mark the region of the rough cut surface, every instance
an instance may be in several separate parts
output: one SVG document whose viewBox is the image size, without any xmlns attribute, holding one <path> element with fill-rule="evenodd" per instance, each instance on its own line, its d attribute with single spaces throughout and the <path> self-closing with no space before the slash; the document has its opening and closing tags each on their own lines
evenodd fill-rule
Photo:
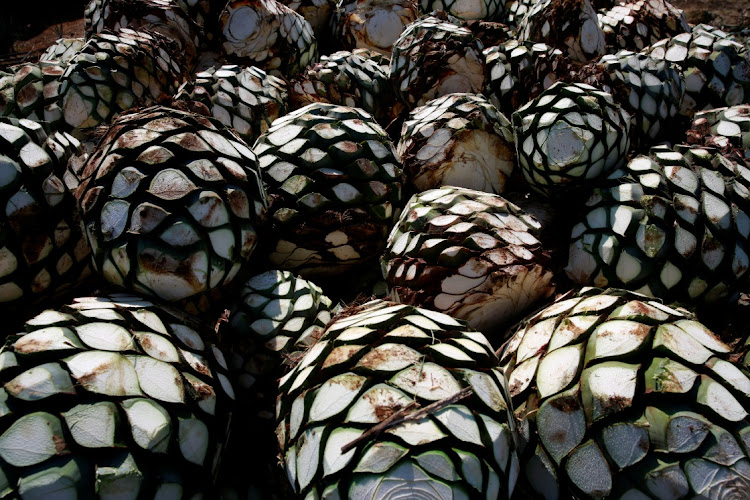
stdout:
<svg viewBox="0 0 750 500">
<path fill-rule="evenodd" d="M 334 36 L 340 47 L 346 50 L 353 50 L 357 48 L 368 49 L 390 57 L 394 44 L 408 25 L 415 21 L 418 16 L 418 8 L 415 0 L 341 0 L 334 13 L 332 23 L 334 30 Z"/>
<path fill-rule="evenodd" d="M 481 95 L 454 93 L 433 100 L 413 110 L 403 125 L 397 151 L 407 176 L 407 181 L 419 192 L 445 185 L 461 187 L 497 194 L 504 192 L 507 179 L 511 176 L 515 161 L 515 152 L 511 125 L 507 118 L 499 112 Z"/>
</svg>

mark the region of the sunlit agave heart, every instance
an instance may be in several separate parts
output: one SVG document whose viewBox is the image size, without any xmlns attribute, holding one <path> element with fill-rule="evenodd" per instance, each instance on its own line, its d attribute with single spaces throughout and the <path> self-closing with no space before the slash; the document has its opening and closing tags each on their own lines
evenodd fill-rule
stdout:
<svg viewBox="0 0 750 500">
<path fill-rule="evenodd" d="M 589 288 L 576 293 L 571 292 L 527 320 L 508 343 L 501 358 L 506 367 L 516 412 L 530 427 L 529 454 L 523 466 L 523 481 L 538 494 L 550 497 L 602 498 L 614 494 L 621 496 L 743 498 L 750 487 L 750 456 L 748 452 L 750 381 L 746 368 L 730 360 L 731 348 L 684 310 L 677 310 L 642 295 L 614 289 L 603 291 Z"/>
<path fill-rule="evenodd" d="M 259 138 L 254 147 L 269 195 L 273 200 L 270 208 L 274 231 L 269 260 L 273 266 L 294 271 L 305 278 L 340 274 L 368 261 L 374 260 L 384 247 L 387 233 L 401 206 L 403 175 L 392 144 L 385 132 L 370 115 L 360 109 L 315 102 L 274 121 L 269 130 Z"/>
<path fill-rule="evenodd" d="M 586 285 L 623 287 L 667 300 L 677 300 L 688 303 L 718 303 L 746 288 L 749 278 L 750 260 L 747 241 L 750 234 L 750 169 L 715 152 L 697 147 L 679 147 L 674 150 L 663 147 L 652 148 L 650 157 L 640 156 L 630 161 L 626 167 L 613 173 L 590 197 L 585 214 L 578 220 L 572 230 L 567 272 L 575 282 Z"/>
<path fill-rule="evenodd" d="M 630 143 L 630 115 L 617 104 L 609 94 L 589 85 L 577 83 L 569 84 L 560 82 L 553 85 L 532 101 L 522 107 L 512 115 L 516 148 L 520 167 L 526 181 L 533 190 L 548 197 L 560 199 L 567 194 L 584 191 L 625 162 Z"/>
<path fill-rule="evenodd" d="M 548 266 L 548 255 L 537 238 L 540 226 L 537 220 L 500 196 L 482 192 L 446 186 L 413 196 L 390 234 L 386 250 L 381 260 L 385 277 L 394 297 L 403 302 L 443 312 L 464 320 L 488 336 L 537 301 L 553 293 L 552 273 Z M 500 344 L 501 338 L 491 337 Z"/>
<path fill-rule="evenodd" d="M 511 123 L 483 97 L 472 94 L 456 93 L 437 98 L 411 111 L 403 126 L 397 151 L 404 167 L 408 180 L 419 192 L 445 185 L 461 187 L 497 194 L 504 192 L 507 179 L 511 176 L 515 162 L 515 152 Z"/>
<path fill-rule="evenodd" d="M 482 52 L 483 46 L 469 30 L 431 16 L 424 16 L 408 26 L 395 43 L 391 57 L 390 76 L 392 85 L 401 101 L 410 109 L 420 106 L 433 99 L 451 93 L 480 93 L 485 85 L 485 62 Z M 425 55 L 434 52 L 445 54 L 442 58 L 430 58 Z"/>
<path fill-rule="evenodd" d="M 207 117 L 156 106 L 119 119 L 101 142 L 82 172 L 83 181 L 76 192 L 82 211 L 83 222 L 92 248 L 96 268 L 109 283 L 171 301 L 176 301 L 199 295 L 231 283 L 234 278 L 247 272 L 250 257 L 257 243 L 256 228 L 261 220 L 266 202 L 254 154 L 238 137 Z"/>
<path fill-rule="evenodd" d="M 12 495 L 45 497 L 51 494 L 134 497 L 140 494 L 174 497 L 208 492 L 213 479 L 212 469 L 224 444 L 234 391 L 228 377 L 224 356 L 216 347 L 203 341 L 205 332 L 195 328 L 194 321 L 136 296 L 118 295 L 79 298 L 64 307 L 47 310 L 25 323 L 26 332 L 11 336 L 0 352 L 3 401 L 0 410 L 7 421 L 0 436 L 3 488 Z"/>
<path fill-rule="evenodd" d="M 288 375 L 281 379 L 277 413 L 277 433 L 287 476 L 297 494 L 368 499 L 400 497 L 419 498 L 511 498 L 518 473 L 515 421 L 508 420 L 507 387 L 490 344 L 483 335 L 447 315 L 411 306 L 375 301 L 342 313 Z"/>
</svg>

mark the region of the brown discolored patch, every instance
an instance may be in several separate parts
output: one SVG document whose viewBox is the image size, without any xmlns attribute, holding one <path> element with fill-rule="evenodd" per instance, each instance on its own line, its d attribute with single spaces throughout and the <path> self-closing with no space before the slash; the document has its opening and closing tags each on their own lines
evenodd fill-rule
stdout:
<svg viewBox="0 0 750 500">
<path fill-rule="evenodd" d="M 525 386 L 526 382 L 527 384 L 529 380 L 528 376 L 526 379 L 522 381 L 517 379 L 509 385 L 509 393 L 513 396 L 514 396 L 520 393 L 520 389 Z"/>
<path fill-rule="evenodd" d="M 360 348 L 354 348 L 354 346 L 340 346 L 333 349 L 330 353 L 326 358 L 322 366 L 323 369 L 342 363 L 351 359 L 353 353 Z"/>
<path fill-rule="evenodd" d="M 210 385 L 204 383 L 200 383 L 192 386 L 195 390 L 198 395 L 201 399 L 205 399 L 209 397 L 212 397 L 215 393 L 213 389 Z"/>
<path fill-rule="evenodd" d="M 703 253 L 711 252 L 718 250 L 724 251 L 724 247 L 721 243 L 718 238 L 712 237 L 704 237 L 701 245 L 701 249 Z"/>
<path fill-rule="evenodd" d="M 52 439 L 53 440 L 55 447 L 56 453 L 59 454 L 65 451 L 66 449 L 66 444 L 63 438 L 59 436 L 53 434 Z"/>
<path fill-rule="evenodd" d="M 51 244 L 50 238 L 45 234 L 34 233 L 28 235 L 23 239 L 22 248 L 22 253 L 27 264 L 31 265 L 37 262 L 42 258 L 42 254 Z"/>
<path fill-rule="evenodd" d="M 336 147 L 341 151 L 349 153 L 353 153 L 357 152 L 358 148 L 357 142 L 349 141 L 342 141 L 338 143 L 337 142 Z"/>
<path fill-rule="evenodd" d="M 191 285 L 194 290 L 202 290 L 205 285 L 193 271 L 192 264 L 192 259 L 179 260 L 175 267 L 172 261 L 163 255 L 159 257 L 147 252 L 143 252 L 138 256 L 142 267 L 145 271 L 156 274 L 166 274 L 178 276 Z"/>
<path fill-rule="evenodd" d="M 331 380 L 331 382 L 341 386 L 351 391 L 355 391 L 361 388 L 364 383 L 362 379 L 355 376 L 348 376 L 340 377 L 335 380 Z"/>
<path fill-rule="evenodd" d="M 244 192 L 238 189 L 231 189 L 227 191 L 227 197 L 231 208 L 234 214 L 244 217 L 244 214 L 249 214 L 250 211 L 249 206 L 249 202 Z"/>
<path fill-rule="evenodd" d="M 553 399 L 554 400 L 549 401 L 550 406 L 566 414 L 571 414 L 576 412 L 580 410 L 582 406 L 580 402 L 577 397 L 570 396 L 566 396 Z"/>
<path fill-rule="evenodd" d="M 551 443 L 560 444 L 566 443 L 568 436 L 568 432 L 561 430 L 556 431 L 545 435 L 546 440 Z"/>
<path fill-rule="evenodd" d="M 364 357 L 360 363 L 363 367 L 367 368 L 371 368 L 376 367 L 388 361 L 391 356 L 387 355 L 392 353 L 391 351 L 387 352 L 381 349 L 373 350 Z"/>
<path fill-rule="evenodd" d="M 634 300 L 625 305 L 632 313 L 634 315 L 649 316 L 652 312 L 652 308 L 641 301 L 637 300 Z"/>
<path fill-rule="evenodd" d="M 375 406 L 375 415 L 379 422 L 381 422 L 389 418 L 404 407 L 400 404 L 396 403 L 397 404 L 385 405 L 379 405 Z"/>
<path fill-rule="evenodd" d="M 682 202 L 682 198 L 674 197 L 672 202 L 674 207 L 676 211 L 680 212 L 682 211 L 686 211 L 692 214 L 697 214 L 698 211 L 692 206 L 687 205 Z"/>
<path fill-rule="evenodd" d="M 195 364 L 194 369 L 200 373 L 204 375 L 210 376 L 211 375 L 209 367 L 205 364 L 199 362 Z"/>
<path fill-rule="evenodd" d="M 111 365 L 107 363 L 103 363 L 91 369 L 90 372 L 77 378 L 78 383 L 84 386 L 88 385 L 100 375 L 101 373 L 110 371 Z"/>
<path fill-rule="evenodd" d="M 141 345 L 145 350 L 149 350 L 153 348 L 153 343 L 150 339 L 150 338 L 143 336 L 139 341 Z"/>
<path fill-rule="evenodd" d="M 25 341 L 22 343 L 17 343 L 13 345 L 14 351 L 22 354 L 38 352 L 44 352 L 49 350 L 52 345 L 52 341 L 42 341 L 35 339 L 29 341 Z"/>
<path fill-rule="evenodd" d="M 199 137 L 195 133 L 188 132 L 174 136 L 173 135 L 174 142 L 181 147 L 189 151 L 203 151 L 208 149 L 208 145 Z"/>
<path fill-rule="evenodd" d="M 600 328 L 597 332 L 597 336 L 601 338 L 611 337 L 622 338 L 623 334 L 632 335 L 642 339 L 646 337 L 650 331 L 652 327 L 648 325 L 640 323 L 636 323 L 625 332 L 620 329 L 614 329 Z"/>
<path fill-rule="evenodd" d="M 612 396 L 604 400 L 600 400 L 601 408 L 602 409 L 601 413 L 604 415 L 611 415 L 617 413 L 626 409 L 631 406 L 631 400 L 627 398 L 620 396 Z"/>
<path fill-rule="evenodd" d="M 31 104 L 40 97 L 39 89 L 32 83 L 29 83 L 22 88 L 16 95 L 16 101 L 23 106 L 27 106 Z M 38 84 L 41 86 L 41 83 Z"/>
<path fill-rule="evenodd" d="M 162 165 L 174 156 L 167 149 L 158 147 L 154 147 L 146 150 L 138 156 L 138 161 L 144 162 L 148 164 L 155 165 Z"/>
</svg>

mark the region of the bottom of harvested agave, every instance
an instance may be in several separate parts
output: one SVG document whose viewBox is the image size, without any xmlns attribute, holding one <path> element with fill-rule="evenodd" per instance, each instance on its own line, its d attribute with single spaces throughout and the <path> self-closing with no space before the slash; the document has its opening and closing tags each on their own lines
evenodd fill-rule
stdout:
<svg viewBox="0 0 750 500">
<path fill-rule="evenodd" d="M 584 138 L 584 131 L 580 128 L 571 126 L 563 122 L 559 122 L 552 126 L 551 130 L 545 141 L 545 146 L 551 168 L 562 167 L 579 162 L 582 158 L 586 149 L 586 142 Z"/>
<path fill-rule="evenodd" d="M 442 185 L 449 185 L 486 192 L 503 193 L 508 176 L 513 170 L 515 153 L 510 144 L 497 135 L 480 130 L 468 130 L 446 144 L 444 148 L 431 156 L 434 161 L 426 163 L 419 174 L 414 179 L 414 185 L 422 191 Z M 417 159 L 429 145 L 417 152 Z"/>
<path fill-rule="evenodd" d="M 404 29 L 403 21 L 397 12 L 381 8 L 374 11 L 372 15 L 366 20 L 365 29 L 366 37 L 370 44 L 384 50 L 390 50 Z"/>
<path fill-rule="evenodd" d="M 258 27 L 259 17 L 257 12 L 252 8 L 248 6 L 240 6 L 230 12 L 226 26 L 225 33 L 230 40 L 245 40 L 250 38 L 256 31 Z"/>
<path fill-rule="evenodd" d="M 596 19 L 588 18 L 583 24 L 581 28 L 581 35 L 580 42 L 584 55 L 593 55 L 599 53 L 602 42 L 602 31 Z"/>
<path fill-rule="evenodd" d="M 464 498 L 466 494 L 463 489 L 446 482 L 437 480 L 426 473 L 422 468 L 411 462 L 406 461 L 386 474 L 380 475 L 375 474 L 358 478 L 352 482 L 349 492 L 350 497 L 364 500 L 375 499 L 390 499 L 408 498 L 412 500 L 431 500 L 437 498 Z M 500 491 L 500 483 L 499 478 L 496 483 L 489 482 L 493 491 L 487 492 L 487 498 L 497 498 Z M 455 471 L 451 472 L 456 475 Z"/>
<path fill-rule="evenodd" d="M 472 61 L 468 61 L 463 58 L 461 58 L 452 64 L 449 64 L 447 69 L 450 73 L 440 84 L 432 97 L 437 97 L 454 93 L 479 93 L 482 89 L 484 81 L 483 75 L 475 72 L 478 66 Z"/>
<path fill-rule="evenodd" d="M 529 268 L 518 265 L 490 275 L 481 288 L 467 293 L 461 296 L 453 296 L 452 300 L 457 300 L 446 310 L 439 307 L 449 295 L 445 293 L 439 294 L 435 299 L 434 304 L 440 310 L 449 314 L 454 317 L 466 320 L 472 328 L 487 333 L 516 316 L 539 299 L 549 296 L 555 288 L 551 283 L 553 275 L 550 271 L 545 271 L 542 266 L 536 266 Z"/>
<path fill-rule="evenodd" d="M 487 10 L 488 2 L 481 0 L 456 0 L 450 7 L 449 13 L 454 16 L 464 20 L 472 20 L 476 19 L 480 20 L 488 18 L 488 8 Z"/>
<path fill-rule="evenodd" d="M 439 81 L 439 85 L 422 98 L 424 102 L 434 98 L 453 93 L 481 93 L 485 85 L 484 62 L 472 52 L 468 52 L 464 55 L 455 54 L 442 64 L 439 71 L 444 75 Z"/>
</svg>

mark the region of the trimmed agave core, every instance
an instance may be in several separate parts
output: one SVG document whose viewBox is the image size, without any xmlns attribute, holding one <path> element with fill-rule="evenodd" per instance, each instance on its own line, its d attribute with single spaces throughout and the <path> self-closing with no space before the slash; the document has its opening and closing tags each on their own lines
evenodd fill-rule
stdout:
<svg viewBox="0 0 750 500">
<path fill-rule="evenodd" d="M 520 167 L 526 181 L 532 189 L 546 196 L 558 198 L 565 194 L 588 187 L 597 179 L 604 177 L 625 162 L 630 142 L 630 115 L 615 103 L 611 95 L 586 84 L 567 84 L 560 82 L 553 85 L 535 99 L 525 105 L 512 115 L 516 148 Z"/>
<path fill-rule="evenodd" d="M 340 2 L 334 13 L 332 22 L 335 32 L 335 36 L 344 50 L 352 50 L 362 48 L 371 50 L 390 57 L 393 46 L 407 26 L 416 20 L 418 16 L 418 10 L 415 0 L 347 0 Z"/>
<path fill-rule="evenodd" d="M 692 33 L 683 33 L 673 37 L 661 40 L 643 51 L 652 58 L 669 61 L 680 67 L 685 79 L 685 92 L 680 113 L 686 116 L 691 116 L 698 111 L 725 106 L 733 106 L 748 102 L 750 98 L 750 53 L 747 47 L 740 43 L 732 36 L 712 26 L 702 24 L 693 28 Z"/>
<path fill-rule="evenodd" d="M 273 266 L 294 271 L 304 278 L 340 274 L 377 257 L 383 249 L 388 230 L 401 207 L 402 171 L 388 136 L 370 115 L 359 109 L 315 102 L 280 118 L 259 138 L 254 147 L 271 199 L 270 215 L 275 228 L 269 258 Z"/>
<path fill-rule="evenodd" d="M 85 167 L 82 182 L 75 192 L 82 210 L 83 221 L 93 252 L 95 266 L 107 281 L 134 291 L 174 301 L 196 296 L 231 283 L 236 276 L 247 272 L 251 255 L 257 243 L 256 229 L 265 208 L 266 200 L 254 154 L 237 136 L 209 118 L 168 108 L 154 107 L 120 118 L 101 141 Z"/>
<path fill-rule="evenodd" d="M 225 440 L 234 394 L 222 353 L 200 336 L 204 333 L 183 316 L 166 310 L 138 297 L 117 294 L 106 297 L 82 297 L 61 308 L 47 310 L 25 323 L 26 332 L 10 336 L 0 352 L 0 413 L 4 417 L 0 426 L 0 491 L 16 498 L 134 498 L 140 495 L 152 498 L 183 498 L 209 491 Z"/>
<path fill-rule="evenodd" d="M 315 102 L 321 102 L 359 108 L 373 115 L 380 124 L 386 125 L 392 120 L 388 117 L 395 114 L 393 107 L 393 95 L 388 74 L 388 58 L 367 49 L 357 49 L 351 52 L 341 51 L 321 57 L 319 62 L 310 65 L 289 83 L 289 98 L 292 108 L 300 108 Z"/>
<path fill-rule="evenodd" d="M 234 129 L 247 144 L 251 144 L 268 129 L 273 121 L 287 111 L 287 92 L 285 82 L 279 78 L 271 75 L 256 67 L 242 67 L 235 65 L 223 65 L 217 68 L 211 68 L 196 74 L 194 80 L 185 83 L 180 89 L 174 99 L 196 102 L 203 106 L 206 114 L 211 116 L 227 127 Z"/>
<path fill-rule="evenodd" d="M 229 0 L 219 18 L 221 29 L 222 46 L 225 53 L 244 65 L 256 66 L 274 76 L 292 77 L 318 58 L 317 42 L 310 24 L 299 14 L 275 0 Z"/>
<path fill-rule="evenodd" d="M 376 300 L 340 315 L 289 374 L 281 379 L 277 411 L 277 435 L 287 476 L 298 496 L 309 498 L 353 498 L 365 500 L 380 498 L 427 498 L 506 499 L 511 497 L 519 471 L 515 440 L 516 427 L 507 404 L 507 386 L 492 348 L 484 336 L 445 314 Z M 373 432 L 380 423 L 382 432 Z M 403 414 L 405 421 L 396 419 Z"/>
<path fill-rule="evenodd" d="M 615 289 L 604 291 L 589 288 L 567 295 L 527 320 L 505 347 L 503 358 L 517 415 L 529 426 L 523 472 L 529 488 L 544 498 L 604 498 L 612 495 L 621 498 L 746 498 L 750 487 L 750 418 L 750 379 L 745 368 L 731 360 L 732 349 L 685 311 L 679 311 L 643 296 Z"/>
<path fill-rule="evenodd" d="M 394 45 L 391 58 L 390 75 L 392 85 L 401 101 L 410 109 L 420 106 L 433 99 L 451 93 L 481 93 L 485 85 L 485 61 L 482 53 L 483 45 L 470 30 L 431 16 L 423 16 L 406 28 Z M 446 54 L 444 57 L 428 57 L 434 53 Z"/>
<path fill-rule="evenodd" d="M 86 284 L 86 279 L 91 273 L 90 257 L 91 251 L 75 214 L 75 200 L 62 181 L 68 161 L 76 164 L 84 158 L 80 143 L 70 135 L 60 132 L 48 133 L 41 124 L 24 119 L 0 118 L 0 274 L 0 305 L 4 311 L 48 299 L 54 295 Z"/>
<path fill-rule="evenodd" d="M 146 31 L 135 31 L 124 28 L 114 33 L 106 31 L 92 36 L 77 55 L 71 60 L 60 79 L 60 105 L 66 126 L 75 129 L 91 128 L 110 121 L 118 114 L 134 107 L 155 105 L 164 95 L 173 96 L 182 81 L 185 68 L 182 60 L 174 58 L 175 54 L 179 55 L 171 40 L 158 33 Z"/>
<path fill-rule="evenodd" d="M 515 151 L 511 124 L 505 116 L 496 110 L 482 95 L 457 93 L 441 97 L 413 110 L 403 125 L 397 151 L 404 166 L 408 181 L 421 191 L 448 185 L 499 194 L 504 191 L 506 182 L 511 175 L 515 162 Z"/>
<path fill-rule="evenodd" d="M 239 383 L 244 388 L 250 387 L 258 376 L 269 377 L 281 373 L 280 367 L 285 363 L 284 355 L 309 348 L 317 339 L 331 319 L 333 304 L 320 287 L 287 271 L 271 270 L 250 278 L 245 284 L 238 299 L 231 306 L 230 318 L 232 354 L 230 365 L 233 370 L 239 372 Z"/>
<path fill-rule="evenodd" d="M 613 49 L 624 49 L 639 51 L 663 39 L 667 39 L 682 33 L 690 33 L 691 29 L 682 10 L 676 8 L 665 0 L 636 0 L 638 1 L 622 2 L 607 10 L 601 9 L 598 14 L 598 21 L 603 31 L 608 48 Z"/>
<path fill-rule="evenodd" d="M 560 49 L 570 58 L 579 62 L 585 62 L 598 58 L 606 53 L 605 37 L 599 25 L 597 15 L 589 0 L 541 0 L 534 3 L 518 25 L 517 30 L 517 37 L 520 42 L 542 42 Z"/>
<path fill-rule="evenodd" d="M 394 298 L 402 302 L 437 310 L 467 321 L 472 327 L 488 334 L 540 299 L 553 293 L 552 272 L 547 265 L 549 258 L 537 238 L 540 227 L 538 221 L 498 195 L 447 186 L 413 196 L 389 236 L 388 245 L 382 259 L 383 273 Z"/>
<path fill-rule="evenodd" d="M 750 278 L 748 248 L 750 232 L 750 169 L 708 149 L 683 147 L 672 150 L 662 146 L 652 149 L 650 157 L 640 156 L 630 161 L 626 167 L 615 172 L 591 196 L 587 203 L 587 211 L 572 229 L 567 274 L 577 283 L 598 286 L 618 286 L 668 300 L 678 300 L 688 302 L 717 302 L 745 289 Z"/>
</svg>

